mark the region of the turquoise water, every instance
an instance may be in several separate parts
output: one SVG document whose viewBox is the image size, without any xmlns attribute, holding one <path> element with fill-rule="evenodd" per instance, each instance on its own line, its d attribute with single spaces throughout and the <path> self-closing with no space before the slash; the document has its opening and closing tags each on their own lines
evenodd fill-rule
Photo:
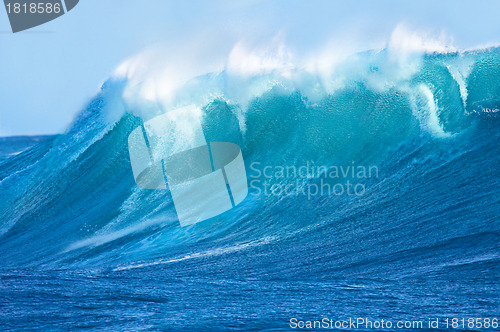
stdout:
<svg viewBox="0 0 500 332">
<path fill-rule="evenodd" d="M 299 167 L 311 163 L 328 166 L 377 166 L 379 176 L 363 179 L 364 195 L 255 195 L 261 184 L 250 186 L 250 195 L 234 209 L 196 225 L 180 228 L 169 192 L 140 189 L 135 185 L 128 154 L 127 137 L 141 122 L 137 110 L 150 108 L 147 104 L 130 107 L 121 96 L 128 82 L 111 78 L 64 134 L 42 140 L 39 144 L 23 150 L 22 138 L 1 140 L 0 183 L 0 325 L 6 329 L 65 330 L 79 328 L 102 330 L 235 330 L 276 331 L 290 330 L 290 319 L 308 320 L 356 318 L 402 320 L 441 318 L 499 317 L 500 231 L 499 161 L 500 53 L 495 49 L 458 53 L 425 55 L 399 66 L 391 65 L 385 52 L 360 54 L 345 65 L 335 89 L 324 88 L 318 77 L 298 70 L 286 78 L 274 73 L 238 80 L 225 72 L 209 74 L 193 79 L 179 92 L 179 101 L 201 103 L 206 140 L 235 142 L 241 147 L 249 177 L 255 174 L 250 165 Z M 286 185 L 295 181 L 288 177 L 272 177 L 269 184 Z M 244 93 L 256 87 L 263 92 L 250 97 Z M 345 184 L 346 179 L 329 179 L 330 184 Z M 320 178 L 305 179 L 305 185 L 317 184 Z"/>
</svg>

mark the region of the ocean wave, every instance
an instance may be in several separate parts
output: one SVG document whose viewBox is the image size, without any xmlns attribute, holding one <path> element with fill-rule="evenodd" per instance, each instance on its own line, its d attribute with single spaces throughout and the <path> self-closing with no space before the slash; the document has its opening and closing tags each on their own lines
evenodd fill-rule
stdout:
<svg viewBox="0 0 500 332">
<path fill-rule="evenodd" d="M 337 238 L 335 245 L 360 237 L 352 232 L 369 234 L 357 248 L 356 257 L 348 256 L 352 264 L 368 259 L 367 248 L 393 240 L 396 247 L 386 247 L 385 255 L 412 248 L 417 240 L 429 245 L 469 232 L 474 223 L 486 223 L 491 230 L 498 231 L 498 225 L 486 213 L 498 213 L 494 203 L 485 203 L 481 193 L 499 194 L 494 165 L 498 165 L 498 117 L 492 117 L 500 107 L 500 53 L 497 48 L 459 52 L 450 49 L 429 52 L 413 47 L 397 58 L 394 43 L 390 48 L 356 54 L 340 62 L 328 72 L 309 70 L 307 66 L 294 65 L 293 60 L 283 47 L 279 52 L 249 53 L 241 45 L 234 49 L 227 66 L 221 70 L 169 81 L 165 71 L 149 76 L 151 68 L 143 58 L 131 60 L 120 67 L 117 75 L 103 84 L 101 91 L 75 120 L 67 132 L 47 142 L 0 161 L 0 254 L 5 266 L 86 266 L 93 265 L 120 266 L 137 262 L 167 262 L 191 255 L 185 252 L 217 253 L 233 247 L 243 250 L 256 250 L 240 243 L 259 243 L 265 239 L 283 238 L 287 250 L 292 250 L 292 239 L 296 239 L 301 250 L 312 250 L 314 241 L 329 234 Z M 320 165 L 376 165 L 381 171 L 380 178 L 370 180 L 364 197 L 333 197 L 328 195 L 306 200 L 302 197 L 249 197 L 238 207 L 211 220 L 185 228 L 178 227 L 174 206 L 168 191 L 156 192 L 137 188 L 132 175 L 127 145 L 127 135 L 144 121 L 175 108 L 192 104 L 199 106 L 202 111 L 199 115 L 207 141 L 230 141 L 241 146 L 247 169 L 253 161 L 266 165 L 304 165 L 308 160 Z M 425 241 L 421 236 L 409 241 L 410 232 L 403 227 L 415 223 L 421 231 L 435 230 L 441 236 Z M 468 222 L 450 208 L 452 197 L 466 199 Z M 137 74 L 143 66 L 148 73 Z M 288 179 L 272 179 L 276 183 Z M 466 181 L 479 178 L 478 183 Z"/>
</svg>

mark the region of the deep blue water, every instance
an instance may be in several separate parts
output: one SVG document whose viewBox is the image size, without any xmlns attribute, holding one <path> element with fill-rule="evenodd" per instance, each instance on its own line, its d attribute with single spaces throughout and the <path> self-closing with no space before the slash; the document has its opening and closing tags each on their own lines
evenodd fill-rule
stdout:
<svg viewBox="0 0 500 332">
<path fill-rule="evenodd" d="M 499 318 L 500 314 L 500 116 L 500 52 L 496 49 L 463 53 L 426 55 L 418 59 L 416 70 L 401 79 L 391 75 L 385 53 L 364 54 L 346 68 L 347 83 L 333 91 L 305 92 L 315 79 L 300 73 L 300 85 L 277 75 L 232 82 L 226 73 L 203 75 L 187 85 L 181 98 L 189 103 L 192 96 L 208 90 L 215 98 L 203 104 L 203 125 L 207 141 L 229 141 L 240 145 L 251 180 L 253 163 L 263 166 L 304 166 L 308 162 L 326 166 L 375 165 L 379 176 L 362 180 L 366 189 L 363 195 L 316 195 L 309 199 L 302 195 L 255 195 L 259 188 L 250 187 L 250 194 L 238 207 L 212 219 L 181 229 L 169 192 L 139 189 L 135 184 L 130 165 L 127 143 L 128 134 L 142 122 L 121 97 L 127 82 L 110 80 L 64 134 L 48 138 L 29 148 L 33 138 L 1 139 L 0 148 L 4 161 L 0 161 L 0 328 L 7 330 L 71 330 L 84 327 L 96 330 L 271 331 L 290 331 L 290 319 L 307 320 L 363 318 L 373 320 L 416 320 L 464 318 Z M 279 82 L 242 105 L 222 96 L 271 82 Z M 293 184 L 294 179 L 273 177 L 271 184 Z M 320 178 L 306 179 L 306 185 L 317 184 Z M 331 184 L 345 184 L 345 179 L 330 179 Z"/>
</svg>

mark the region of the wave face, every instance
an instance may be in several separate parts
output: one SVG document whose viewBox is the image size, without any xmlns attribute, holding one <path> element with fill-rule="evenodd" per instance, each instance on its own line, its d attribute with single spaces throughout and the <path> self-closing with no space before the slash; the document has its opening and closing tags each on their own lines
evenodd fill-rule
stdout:
<svg viewBox="0 0 500 332">
<path fill-rule="evenodd" d="M 262 182 L 251 188 L 249 196 L 238 207 L 205 222 L 180 228 L 170 192 L 139 189 L 134 182 L 127 147 L 128 134 L 145 120 L 144 114 L 167 111 L 150 101 L 123 97 L 131 92 L 128 79 L 110 79 L 66 132 L 0 162 L 0 256 L 2 263 L 2 291 L 13 299 L 7 306 L 25 314 L 0 316 L 5 325 L 29 326 L 29 315 L 53 317 L 40 325 L 61 324 L 73 327 L 83 309 L 71 306 L 67 317 L 54 315 L 60 308 L 48 298 L 71 293 L 75 299 L 84 297 L 89 310 L 100 310 L 104 317 L 90 319 L 81 326 L 130 328 L 143 323 L 152 326 L 216 330 L 233 322 L 235 328 L 286 329 L 290 317 L 314 318 L 395 315 L 405 318 L 463 315 L 484 318 L 498 313 L 500 258 L 500 50 L 489 49 L 459 53 L 417 55 L 394 60 L 387 51 L 361 53 L 344 62 L 340 69 L 327 79 L 303 70 L 272 71 L 243 77 L 225 71 L 195 77 L 178 89 L 171 103 L 180 106 L 195 104 L 202 107 L 202 123 L 207 141 L 233 142 L 241 146 L 250 182 L 259 167 L 318 165 L 333 166 L 376 165 L 379 176 L 364 179 L 364 195 L 264 195 Z M 26 307 L 28 295 L 21 296 L 13 290 L 22 284 L 34 294 L 50 294 L 40 300 L 46 308 L 36 312 Z M 294 178 L 273 176 L 270 185 L 294 184 Z M 300 183 L 317 184 L 320 178 L 313 176 Z M 345 183 L 345 179 L 335 179 L 331 184 Z"/>
</svg>

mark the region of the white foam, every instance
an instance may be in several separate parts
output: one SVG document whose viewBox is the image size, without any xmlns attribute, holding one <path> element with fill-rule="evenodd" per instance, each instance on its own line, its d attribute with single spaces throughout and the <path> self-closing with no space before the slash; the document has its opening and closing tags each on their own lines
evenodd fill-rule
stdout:
<svg viewBox="0 0 500 332">
<path fill-rule="evenodd" d="M 453 38 L 442 31 L 436 34 L 432 32 L 426 31 L 411 30 L 404 24 L 399 24 L 392 33 L 387 46 L 390 51 L 399 55 L 413 53 L 443 53 L 456 52 L 457 50 L 453 45 Z"/>
<path fill-rule="evenodd" d="M 448 70 L 454 79 L 457 83 L 459 87 L 460 94 L 464 108 L 465 110 L 467 105 L 468 91 L 466 80 L 472 70 L 473 60 L 471 59 L 468 60 L 461 57 L 459 61 L 455 61 L 447 66 Z"/>
<path fill-rule="evenodd" d="M 290 77 L 290 71 L 295 68 L 292 53 L 281 39 L 280 41 L 276 36 L 269 44 L 257 47 L 251 48 L 242 42 L 238 42 L 233 48 L 229 54 L 226 68 L 230 73 L 243 76 L 252 76 L 272 73 L 278 71 L 285 77 Z"/>
<path fill-rule="evenodd" d="M 267 244 L 271 242 L 277 238 L 274 237 L 267 237 L 262 240 L 244 243 L 237 244 L 230 246 L 213 249 L 201 252 L 197 252 L 179 256 L 175 258 L 169 259 L 160 259 L 150 262 L 136 263 L 118 267 L 113 270 L 118 271 L 127 270 L 152 266 L 166 264 L 170 264 L 192 259 L 208 257 L 213 256 L 218 256 L 231 253 L 241 251 L 250 248 Z"/>
<path fill-rule="evenodd" d="M 153 226 L 163 225 L 166 224 L 166 220 L 162 218 L 155 218 L 144 221 L 138 223 L 122 229 L 117 231 L 109 232 L 100 235 L 96 235 L 89 238 L 83 240 L 77 241 L 69 245 L 63 252 L 63 253 L 87 247 L 94 248 L 122 238 L 131 234 L 137 233 Z"/>
<path fill-rule="evenodd" d="M 439 110 L 434 98 L 434 96 L 430 88 L 426 85 L 422 83 L 417 86 L 413 92 L 411 97 L 413 110 L 416 117 L 419 121 L 422 128 L 426 130 L 435 136 L 443 138 L 451 135 L 445 131 L 441 125 L 438 114 Z"/>
</svg>

